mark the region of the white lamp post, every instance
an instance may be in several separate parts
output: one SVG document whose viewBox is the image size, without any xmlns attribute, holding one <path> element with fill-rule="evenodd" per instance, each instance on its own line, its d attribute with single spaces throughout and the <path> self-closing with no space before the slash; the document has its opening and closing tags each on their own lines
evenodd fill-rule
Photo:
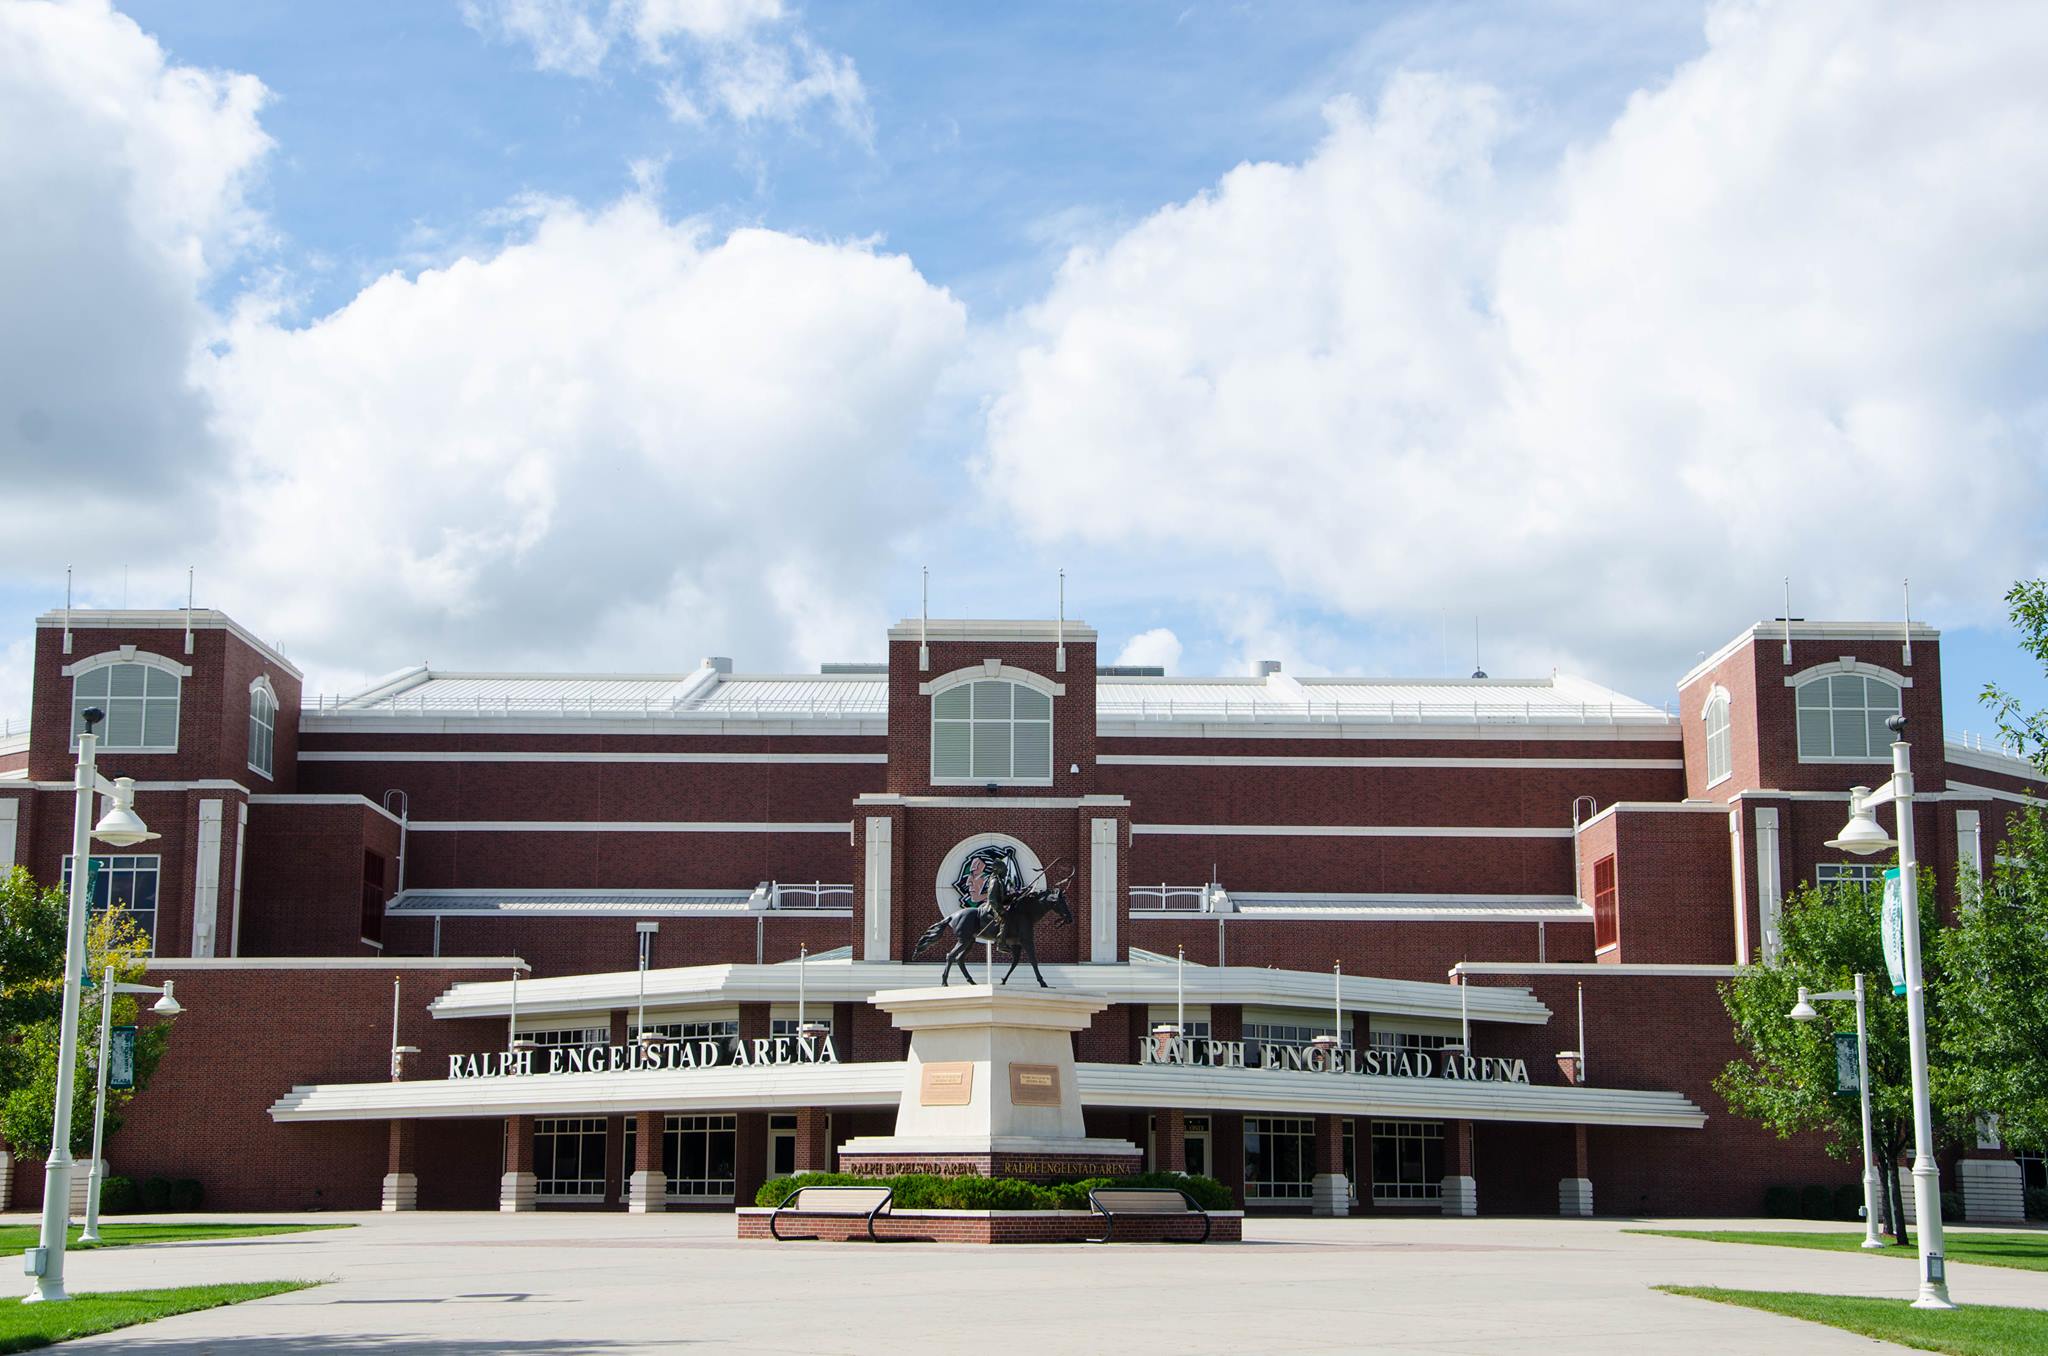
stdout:
<svg viewBox="0 0 2048 1356">
<path fill-rule="evenodd" d="M 1856 1004 L 1858 1075 L 1860 1096 L 1865 1198 L 1866 1236 L 1860 1246 L 1866 1249 L 1881 1249 L 1884 1245 L 1878 1234 L 1880 1177 L 1874 1156 L 1867 1051 L 1867 1033 L 1864 976 L 1860 972 L 1854 976 L 1854 990 L 1811 993 L 1802 986 L 1798 991 L 1798 1001 L 1788 1014 L 1793 1021 L 1812 1022 L 1818 1015 L 1811 1003 L 1815 1000 L 1853 1000 Z"/>
<path fill-rule="evenodd" d="M 1912 808 L 1913 792 L 1909 744 L 1902 738 L 1906 722 L 1902 714 L 1885 722 L 1897 738 L 1892 745 L 1893 777 L 1876 791 L 1860 787 L 1851 790 L 1851 817 L 1837 838 L 1827 841 L 1830 847 L 1867 855 L 1897 847 L 1900 858 L 1900 894 L 1908 1023 L 1915 1144 L 1912 1172 L 1918 1233 L 1919 1293 L 1912 1306 L 1925 1309 L 1953 1309 L 1946 1285 L 1938 1169 L 1933 1158 L 1933 1133 L 1926 1044 L 1926 1027 Z M 1886 803 L 1894 806 L 1898 837 L 1894 841 L 1875 820 L 1874 809 Z"/>
<path fill-rule="evenodd" d="M 76 1051 L 89 905 L 90 849 L 94 836 L 114 847 L 128 847 L 156 837 L 133 811 L 133 780 L 125 777 L 110 782 L 97 773 L 95 727 L 105 716 L 97 706 L 81 712 L 86 728 L 78 737 L 71 874 L 57 1072 L 50 1156 L 47 1163 L 39 1244 L 24 1253 L 24 1273 L 36 1278 L 36 1288 L 23 1298 L 25 1303 L 68 1300 L 63 1277 L 73 1162 L 69 1146 L 75 1078 Z M 109 795 L 114 802 L 96 826 L 93 822 L 94 797 L 99 794 Z"/>
<path fill-rule="evenodd" d="M 799 987 L 796 1022 L 796 1032 L 801 1048 L 800 1053 L 806 1055 L 815 1049 L 815 1043 L 820 1037 L 829 1037 L 830 1027 L 824 1023 L 809 1020 L 807 1014 L 807 969 L 808 949 L 806 944 L 800 944 L 799 965 Z"/>
<path fill-rule="evenodd" d="M 99 1031 L 97 1071 L 97 1094 L 85 1224 L 80 1242 L 95 1243 L 100 1241 L 98 1222 L 104 1169 L 103 1154 L 104 1120 L 107 1091 L 113 1000 L 117 993 L 161 995 L 151 1010 L 167 1019 L 177 1017 L 183 1010 L 173 996 L 174 981 L 167 980 L 161 987 L 116 982 L 114 966 L 108 965 L 104 973 L 102 1010 Z"/>
</svg>

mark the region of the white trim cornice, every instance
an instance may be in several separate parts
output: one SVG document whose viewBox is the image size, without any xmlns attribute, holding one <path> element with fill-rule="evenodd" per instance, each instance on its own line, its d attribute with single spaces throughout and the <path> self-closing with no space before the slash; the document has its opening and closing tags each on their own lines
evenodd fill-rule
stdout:
<svg viewBox="0 0 2048 1356">
<path fill-rule="evenodd" d="M 411 832 L 528 832 L 609 833 L 813 833 L 850 834 L 851 821 L 827 822 L 678 821 L 597 821 L 497 820 L 493 821 L 411 821 Z"/>
<path fill-rule="evenodd" d="M 60 674 L 68 678 L 75 678 L 88 672 L 119 664 L 132 663 L 169 673 L 181 679 L 190 677 L 194 671 L 191 667 L 168 657 L 142 650 L 133 645 L 125 645 L 115 649 L 86 656 L 62 668 Z M 171 750 L 153 750 L 159 752 Z"/>
<path fill-rule="evenodd" d="M 1835 660 L 1812 666 L 1783 678 L 1784 687 L 1797 688 L 1823 677 L 1854 674 L 1875 678 L 1901 688 L 1911 688 L 1914 682 L 1912 678 L 1875 664 L 1845 655 Z"/>
<path fill-rule="evenodd" d="M 782 764 L 886 764 L 887 753 L 746 752 L 730 751 L 697 752 L 462 750 L 383 750 L 339 749 L 302 751 L 298 756 L 300 762 L 371 763 L 527 763 Z"/>
<path fill-rule="evenodd" d="M 1319 837 L 1459 838 L 1571 838 L 1573 830 L 1569 827 L 1504 826 L 1266 825 L 1132 824 L 1133 835 Z"/>
<path fill-rule="evenodd" d="M 1066 696 L 1066 685 L 1032 671 L 991 659 L 978 664 L 956 669 L 919 684 L 919 695 L 932 696 L 971 681 L 990 680 L 1005 680 L 1017 683 L 1049 697 L 1062 698 Z"/>
<path fill-rule="evenodd" d="M 1286 755 L 1256 755 L 1102 754 L 1097 756 L 1097 765 L 1116 766 L 1238 767 L 1476 769 L 1505 770 L 1684 770 L 1683 758 L 1663 758 L 1435 757 L 1422 756 L 1398 757 Z"/>
</svg>

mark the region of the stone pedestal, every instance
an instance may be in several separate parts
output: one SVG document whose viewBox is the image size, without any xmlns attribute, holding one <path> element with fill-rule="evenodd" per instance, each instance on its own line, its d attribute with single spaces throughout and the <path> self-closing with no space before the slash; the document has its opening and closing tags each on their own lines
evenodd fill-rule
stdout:
<svg viewBox="0 0 2048 1356">
<path fill-rule="evenodd" d="M 0 1151 L 0 1212 L 6 1211 L 11 1204 L 13 1180 L 13 1161 L 11 1153 Z"/>
<path fill-rule="evenodd" d="M 417 1176 L 409 1172 L 393 1172 L 386 1174 L 382 1180 L 380 1208 L 383 1212 L 413 1211 L 417 1209 Z"/>
<path fill-rule="evenodd" d="M 1472 1217 L 1477 1215 L 1477 1195 L 1476 1178 L 1469 1175 L 1448 1175 L 1441 1180 L 1441 1211 L 1446 1216 Z"/>
<path fill-rule="evenodd" d="M 1589 1178 L 1571 1177 L 1559 1180 L 1559 1215 L 1570 1217 L 1590 1217 L 1593 1213 L 1593 1186 Z"/>
<path fill-rule="evenodd" d="M 627 1206 L 629 1213 L 656 1213 L 666 1211 L 666 1176 L 662 1171 L 636 1170 L 628 1178 Z"/>
<path fill-rule="evenodd" d="M 911 1035 L 894 1135 L 849 1139 L 839 1150 L 840 1170 L 875 1177 L 911 1172 L 1046 1179 L 1137 1173 L 1142 1165 L 1142 1151 L 1130 1140 L 1087 1136 L 1075 1083 L 1071 1037 L 1111 1004 L 1103 995 L 1035 989 L 1008 989 L 983 985 L 885 991 L 871 1000 Z"/>
<path fill-rule="evenodd" d="M 87 1158 L 79 1158 L 74 1161 L 69 1186 L 69 1209 L 72 1217 L 81 1217 L 86 1213 L 90 1193 L 92 1160 Z M 102 1181 L 106 1175 L 102 1168 Z"/>
<path fill-rule="evenodd" d="M 1349 1215 L 1350 1205 L 1348 1180 L 1342 1173 L 1317 1173 L 1312 1180 L 1312 1213 L 1317 1216 L 1343 1217 Z"/>
<path fill-rule="evenodd" d="M 501 1178 L 500 1211 L 507 1213 L 535 1211 L 537 1202 L 537 1179 L 534 1173 L 514 1171 L 505 1173 Z"/>
<path fill-rule="evenodd" d="M 627 1179 L 626 1205 L 629 1213 L 665 1212 L 667 1201 L 667 1179 L 664 1163 L 666 1116 L 661 1112 L 643 1111 L 635 1115 L 635 1146 L 633 1168 Z"/>
</svg>

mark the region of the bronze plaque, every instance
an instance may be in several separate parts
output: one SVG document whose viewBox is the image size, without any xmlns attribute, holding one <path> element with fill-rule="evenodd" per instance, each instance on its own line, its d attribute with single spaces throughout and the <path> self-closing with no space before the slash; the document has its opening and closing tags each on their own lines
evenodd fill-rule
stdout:
<svg viewBox="0 0 2048 1356">
<path fill-rule="evenodd" d="M 1010 1063 L 1009 1072 L 1012 1104 L 1018 1106 L 1034 1106 L 1057 1107 L 1061 1105 L 1061 1093 L 1058 1067 L 1050 1064 Z"/>
<path fill-rule="evenodd" d="M 971 1102 L 974 1065 L 970 1062 L 941 1062 L 921 1065 L 920 1104 L 924 1106 L 966 1106 Z"/>
</svg>

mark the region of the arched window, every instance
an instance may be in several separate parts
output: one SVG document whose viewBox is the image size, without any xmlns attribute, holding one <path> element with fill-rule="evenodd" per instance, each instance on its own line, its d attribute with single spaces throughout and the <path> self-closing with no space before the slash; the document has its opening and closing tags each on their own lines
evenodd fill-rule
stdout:
<svg viewBox="0 0 2048 1356">
<path fill-rule="evenodd" d="M 82 661 L 70 671 L 74 676 L 72 730 L 73 745 L 85 729 L 83 711 L 95 706 L 105 711 L 105 719 L 98 728 L 100 750 L 111 752 L 168 752 L 177 749 L 182 666 L 153 658 L 123 658 L 104 662 Z"/>
<path fill-rule="evenodd" d="M 933 782 L 1050 784 L 1052 773 L 1052 696 L 1024 684 L 1003 679 L 978 679 L 953 685 L 933 694 L 932 771 Z"/>
<path fill-rule="evenodd" d="M 1729 693 L 1717 686 L 1710 694 L 1703 711 L 1707 769 L 1707 783 L 1710 787 L 1731 775 L 1732 767 Z"/>
<path fill-rule="evenodd" d="M 1900 688 L 1893 683 L 1861 673 L 1836 673 L 1808 680 L 1796 687 L 1798 753 L 1801 760 L 1887 761 L 1892 737 L 1884 722 L 1900 712 Z"/>
<path fill-rule="evenodd" d="M 266 677 L 259 676 L 251 685 L 248 749 L 248 763 L 251 769 L 268 778 L 273 776 L 275 730 L 277 699 Z"/>
</svg>

